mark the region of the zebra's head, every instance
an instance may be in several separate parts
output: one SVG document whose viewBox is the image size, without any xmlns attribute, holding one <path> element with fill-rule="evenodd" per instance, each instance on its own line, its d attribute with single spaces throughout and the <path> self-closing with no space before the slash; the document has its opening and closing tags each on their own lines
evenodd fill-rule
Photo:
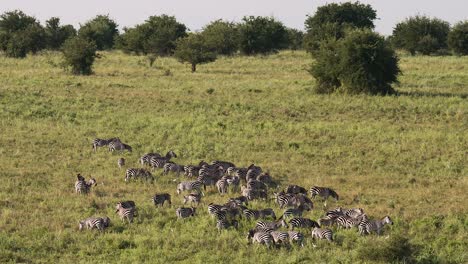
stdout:
<svg viewBox="0 0 468 264">
<path fill-rule="evenodd" d="M 85 222 L 83 221 L 79 221 L 79 229 L 80 231 L 84 229 L 83 228 L 85 227 Z"/>
<path fill-rule="evenodd" d="M 91 186 L 96 186 L 97 184 L 96 180 L 94 179 L 96 178 L 92 178 L 88 181 L 88 185 Z"/>
<path fill-rule="evenodd" d="M 106 216 L 107 217 L 102 218 L 103 220 L 104 227 L 109 227 L 110 223 L 110 218 Z"/>
<path fill-rule="evenodd" d="M 177 157 L 176 153 L 172 150 L 171 150 L 167 152 L 166 157 L 166 158 L 170 159 L 171 158 L 177 158 Z"/>
<path fill-rule="evenodd" d="M 386 216 L 383 220 L 384 222 L 388 224 L 393 225 L 393 222 L 389 216 Z"/>
<path fill-rule="evenodd" d="M 249 230 L 247 234 L 247 238 L 250 244 L 251 241 L 251 238 L 253 238 L 255 234 L 255 230 L 254 229 L 250 229 L 252 230 Z"/>
</svg>

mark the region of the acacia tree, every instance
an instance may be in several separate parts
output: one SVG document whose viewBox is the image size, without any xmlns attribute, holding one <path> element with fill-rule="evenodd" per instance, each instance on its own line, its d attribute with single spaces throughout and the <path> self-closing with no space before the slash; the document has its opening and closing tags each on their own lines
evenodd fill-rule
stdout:
<svg viewBox="0 0 468 264">
<path fill-rule="evenodd" d="M 98 15 L 81 26 L 78 32 L 79 36 L 86 39 L 91 40 L 95 43 L 98 50 L 106 50 L 114 48 L 114 41 L 118 35 L 117 23 L 113 20 L 107 15 Z"/>
<path fill-rule="evenodd" d="M 178 40 L 174 55 L 180 62 L 187 62 L 191 64 L 192 73 L 196 71 L 196 65 L 215 61 L 217 56 L 206 43 L 206 41 L 203 35 L 199 33 L 194 33 Z"/>
<path fill-rule="evenodd" d="M 453 27 L 448 36 L 448 45 L 451 50 L 456 54 L 461 55 L 468 55 L 468 19 L 467 21 L 463 21 L 458 23 Z"/>
<path fill-rule="evenodd" d="M 357 2 L 355 3 L 347 2 L 342 4 L 332 3 L 318 7 L 317 10 L 313 16 L 308 16 L 305 22 L 306 33 L 304 41 L 306 50 L 312 53 L 320 48 L 320 42 L 331 38 L 334 39 L 339 39 L 345 37 L 345 31 L 351 29 L 374 29 L 374 21 L 376 18 L 376 11 L 371 6 Z"/>
<path fill-rule="evenodd" d="M 265 54 L 277 52 L 280 49 L 287 47 L 288 41 L 288 35 L 285 26 L 280 22 L 271 17 L 250 16 L 243 18 L 243 22 L 239 25 L 240 39 L 240 49 L 245 55 Z"/>
<path fill-rule="evenodd" d="M 67 39 L 76 35 L 76 31 L 72 25 L 67 25 L 61 26 L 59 17 L 53 17 L 46 21 L 46 25 L 45 29 L 46 39 L 47 48 L 53 50 L 58 50 Z"/>
<path fill-rule="evenodd" d="M 64 65 L 70 67 L 73 74 L 80 75 L 88 75 L 92 73 L 92 66 L 96 57 L 97 58 L 99 57 L 96 53 L 97 47 L 95 43 L 91 40 L 78 36 L 65 40 L 62 50 L 64 57 Z"/>
<path fill-rule="evenodd" d="M 394 46 L 408 51 L 414 56 L 417 52 L 427 55 L 434 53 L 442 49 L 447 49 L 447 37 L 450 30 L 450 26 L 448 22 L 435 18 L 431 18 L 424 16 L 416 16 L 407 19 L 404 21 L 397 24 L 394 29 L 392 35 L 392 42 Z"/>
<path fill-rule="evenodd" d="M 227 55 L 232 55 L 237 52 L 239 44 L 239 31 L 235 23 L 220 20 L 216 20 L 205 26 L 202 32 L 208 46 L 214 51 L 218 54 Z"/>
</svg>

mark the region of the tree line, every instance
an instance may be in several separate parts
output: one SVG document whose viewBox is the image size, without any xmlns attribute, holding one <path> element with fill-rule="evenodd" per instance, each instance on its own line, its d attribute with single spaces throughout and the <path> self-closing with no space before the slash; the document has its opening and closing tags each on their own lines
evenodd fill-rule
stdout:
<svg viewBox="0 0 468 264">
<path fill-rule="evenodd" d="M 309 71 L 317 79 L 316 92 L 327 93 L 338 91 L 351 92 L 392 93 L 390 84 L 396 82 L 399 71 L 395 49 L 403 49 L 413 55 L 418 54 L 430 55 L 447 54 L 468 55 L 468 21 L 462 21 L 451 27 L 448 22 L 439 19 L 422 16 L 411 17 L 399 23 L 394 27 L 393 34 L 386 38 L 374 31 L 374 21 L 378 16 L 372 6 L 356 2 L 346 2 L 341 4 L 332 3 L 319 7 L 314 14 L 305 18 L 305 32 L 285 27 L 283 23 L 272 17 L 246 16 L 238 23 L 220 20 L 212 21 L 199 32 L 189 32 L 188 28 L 174 17 L 166 15 L 151 16 L 142 23 L 130 28 L 124 27 L 123 32 L 119 32 L 117 23 L 107 15 L 99 15 L 85 23 L 77 30 L 71 25 L 61 25 L 58 17 L 51 17 L 43 27 L 37 19 L 18 10 L 6 12 L 0 15 L 0 50 L 8 57 L 21 58 L 44 49 L 60 50 L 64 53 L 65 62 L 74 74 L 91 74 L 94 59 L 100 56 L 95 52 L 101 50 L 119 49 L 126 53 L 147 56 L 150 66 L 160 56 L 173 56 L 182 62 L 189 62 L 193 73 L 198 64 L 212 62 L 219 56 L 270 54 L 283 49 L 304 49 L 313 55 L 315 60 Z"/>
</svg>

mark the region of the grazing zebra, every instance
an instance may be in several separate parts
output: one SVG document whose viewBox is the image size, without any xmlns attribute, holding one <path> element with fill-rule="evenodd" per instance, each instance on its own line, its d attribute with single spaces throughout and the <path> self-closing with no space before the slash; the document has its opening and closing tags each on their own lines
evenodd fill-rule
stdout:
<svg viewBox="0 0 468 264">
<path fill-rule="evenodd" d="M 192 203 L 191 204 L 195 203 L 198 206 L 201 201 L 201 194 L 197 193 L 190 193 L 189 195 L 185 196 L 184 195 L 184 199 L 183 203 L 186 204 L 188 202 Z"/>
<path fill-rule="evenodd" d="M 244 187 L 246 186 L 241 186 L 241 194 L 246 197 L 250 200 L 259 199 L 267 199 L 267 192 L 263 190 L 257 190 Z"/>
<path fill-rule="evenodd" d="M 132 148 L 131 146 L 121 142 L 120 140 L 115 140 L 111 142 L 110 142 L 108 146 L 110 152 L 117 151 L 122 151 L 126 150 L 130 152 L 132 152 Z"/>
<path fill-rule="evenodd" d="M 142 157 L 141 156 L 139 160 L 142 166 L 146 165 L 144 164 L 148 165 L 150 164 L 149 162 L 152 156 L 153 157 L 160 157 L 162 156 L 158 153 L 148 153 L 144 154 Z"/>
<path fill-rule="evenodd" d="M 327 212 L 326 215 L 326 217 L 331 218 L 336 218 L 340 216 L 345 215 L 345 210 L 342 209 L 344 208 L 339 207 L 337 208 L 336 208 Z"/>
<path fill-rule="evenodd" d="M 340 216 L 337 219 L 336 217 L 336 222 L 338 226 L 346 229 L 356 227 L 362 222 L 360 221 L 365 221 L 368 219 L 366 215 L 364 214 L 356 218 L 350 217 L 346 215 Z"/>
<path fill-rule="evenodd" d="M 307 194 L 307 190 L 304 188 L 300 186 L 296 185 L 288 185 L 287 190 L 286 188 L 286 193 L 295 194 L 300 194 L 298 193 Z"/>
<path fill-rule="evenodd" d="M 202 182 L 198 181 L 185 181 L 187 182 L 182 182 L 177 185 L 177 194 L 179 194 L 183 191 L 188 191 L 195 190 L 199 192 L 200 193 L 202 193 L 201 189 L 202 185 L 204 186 Z"/>
<path fill-rule="evenodd" d="M 260 181 L 254 180 L 256 179 L 252 179 L 247 182 L 247 188 L 249 188 L 255 190 L 262 190 L 267 191 L 267 187 L 266 184 Z"/>
<path fill-rule="evenodd" d="M 281 227 L 289 228 L 287 227 L 289 227 L 285 220 L 284 219 L 280 219 L 280 220 L 272 222 L 258 221 L 255 228 L 257 230 L 276 230 Z"/>
<path fill-rule="evenodd" d="M 239 205 L 242 205 L 243 204 L 247 206 L 248 204 L 248 198 L 244 196 L 238 196 L 240 197 L 230 198 L 228 202 L 233 202 Z"/>
<path fill-rule="evenodd" d="M 84 228 L 89 229 L 93 229 L 95 228 L 99 230 L 99 231 L 103 231 L 104 229 L 110 225 L 110 219 L 107 217 L 101 218 L 103 217 L 92 217 L 79 221 L 79 229 L 80 231 L 84 229 Z"/>
<path fill-rule="evenodd" d="M 132 178 L 136 179 L 140 177 L 145 179 L 148 180 L 148 179 L 152 181 L 154 178 L 150 171 L 147 170 L 142 168 L 130 168 L 126 170 L 126 175 L 125 180 L 126 182 L 130 180 Z"/>
<path fill-rule="evenodd" d="M 276 202 L 280 207 L 280 208 L 292 206 L 293 207 L 297 207 L 301 204 L 295 195 L 282 192 L 278 193 L 275 192 L 274 194 Z"/>
<path fill-rule="evenodd" d="M 247 238 L 250 244 L 251 240 L 254 243 L 264 244 L 269 247 L 272 243 L 274 243 L 273 239 L 270 233 L 271 232 L 263 231 L 249 230 L 247 237 Z"/>
<path fill-rule="evenodd" d="M 256 178 L 256 180 L 261 182 L 267 185 L 270 185 L 271 186 L 273 182 L 272 177 L 267 173 L 259 175 Z"/>
<path fill-rule="evenodd" d="M 262 172 L 262 168 L 254 165 L 255 164 L 251 164 L 247 169 L 247 172 L 245 176 L 245 180 L 248 181 L 252 179 L 256 179 Z"/>
<path fill-rule="evenodd" d="M 335 224 L 337 219 L 339 216 L 338 217 L 326 216 L 324 217 L 319 219 L 318 222 L 320 226 L 331 226 Z"/>
<path fill-rule="evenodd" d="M 225 219 L 218 219 L 216 225 L 217 229 L 221 231 L 223 229 L 227 229 L 231 227 L 234 227 L 236 230 L 238 227 L 238 221 L 236 220 L 229 221 Z"/>
<path fill-rule="evenodd" d="M 170 194 L 166 193 L 157 193 L 153 196 L 152 200 L 155 206 L 158 207 L 160 204 L 161 208 L 167 200 L 168 203 L 170 207 L 171 205 L 171 198 Z"/>
<path fill-rule="evenodd" d="M 117 212 L 122 221 L 124 221 L 125 217 L 127 219 L 129 223 L 132 223 L 135 215 L 135 209 L 134 207 L 124 208 L 119 202 L 116 207 L 116 214 Z"/>
<path fill-rule="evenodd" d="M 382 220 L 367 220 L 367 219 L 360 222 L 359 225 L 358 230 L 359 228 L 359 233 L 362 235 L 370 234 L 371 232 L 375 232 L 379 235 L 381 234 L 383 227 L 387 224 L 393 225 L 393 222 L 389 216 L 385 216 Z"/>
<path fill-rule="evenodd" d="M 312 220 L 307 218 L 302 218 L 298 217 L 296 218 L 292 218 L 289 222 L 289 223 L 293 231 L 294 229 L 295 228 L 307 228 L 316 227 L 320 227 L 318 223 Z"/>
<path fill-rule="evenodd" d="M 195 216 L 195 212 L 196 208 L 192 207 L 190 208 L 180 207 L 176 209 L 176 215 L 178 219 L 181 218 L 186 218 L 191 216 Z"/>
<path fill-rule="evenodd" d="M 258 210 L 248 209 L 244 209 L 243 212 L 244 216 L 248 219 L 266 219 L 267 217 L 271 217 L 276 220 L 276 216 L 274 212 L 271 208 L 267 208 L 267 209 Z"/>
<path fill-rule="evenodd" d="M 93 178 L 89 178 L 91 179 L 87 182 L 86 182 L 84 177 L 79 174 L 77 176 L 77 180 L 75 183 L 75 191 L 76 193 L 85 194 L 89 193 L 90 190 L 93 185 L 95 186 L 96 184 L 96 180 Z"/>
<path fill-rule="evenodd" d="M 303 213 L 304 210 L 310 211 L 310 208 L 304 205 L 301 205 L 297 208 L 289 208 L 285 210 L 283 214 L 280 218 L 286 219 L 290 217 L 302 217 Z"/>
<path fill-rule="evenodd" d="M 275 244 L 284 244 L 288 243 L 290 239 L 289 238 L 289 233 L 284 231 L 274 231 L 270 232 L 271 235 Z"/>
<path fill-rule="evenodd" d="M 288 231 L 288 235 L 289 235 L 290 242 L 293 242 L 298 244 L 302 247 L 304 246 L 303 242 L 305 237 L 304 236 L 302 233 L 295 231 Z"/>
<path fill-rule="evenodd" d="M 240 181 L 240 177 L 236 176 L 228 176 L 230 177 L 226 177 L 226 181 L 228 185 L 229 186 L 233 186 L 233 189 L 236 190 L 239 188 Z"/>
<path fill-rule="evenodd" d="M 312 188 L 311 186 L 310 193 L 312 198 L 315 198 L 317 195 L 321 197 L 325 200 L 327 200 L 329 196 L 333 197 L 337 202 L 339 198 L 339 197 L 337 193 L 332 189 L 327 187 L 321 187 L 313 186 Z"/>
<path fill-rule="evenodd" d="M 97 149 L 97 147 L 102 147 L 107 146 L 112 142 L 116 141 L 120 141 L 120 139 L 119 138 L 103 139 L 95 138 L 92 143 L 93 149 L 96 153 Z"/>
<path fill-rule="evenodd" d="M 223 195 L 224 194 L 228 192 L 228 184 L 226 176 L 223 176 L 221 179 L 216 182 L 216 186 L 218 190 L 219 193 Z"/>
<path fill-rule="evenodd" d="M 297 199 L 299 204 L 298 206 L 302 205 L 310 209 L 310 210 L 314 208 L 313 202 L 311 201 L 312 200 L 305 195 L 300 193 L 298 194 L 296 194 L 296 199 Z"/>
<path fill-rule="evenodd" d="M 333 234 L 331 230 L 329 229 L 325 229 L 314 227 L 312 231 L 312 238 L 315 239 L 315 238 L 320 239 L 326 239 L 329 241 L 333 241 Z"/>
<path fill-rule="evenodd" d="M 224 172 L 224 170 L 222 166 L 208 165 L 203 165 L 199 171 L 199 177 L 215 179 L 217 180 L 221 178 L 223 176 Z"/>
<path fill-rule="evenodd" d="M 199 175 L 199 171 L 202 167 L 203 165 L 207 165 L 209 164 L 201 160 L 198 166 L 192 165 L 188 165 L 184 166 L 184 175 L 188 177 L 198 177 Z"/>
<path fill-rule="evenodd" d="M 218 167 L 222 167 L 225 172 L 229 167 L 235 167 L 235 165 L 233 163 L 225 161 L 215 161 L 211 162 L 211 165 Z"/>
<path fill-rule="evenodd" d="M 122 201 L 117 203 L 116 206 L 116 210 L 119 210 L 119 207 L 128 208 L 132 208 L 136 210 L 136 206 L 134 201 L 129 200 L 127 201 Z"/>
<path fill-rule="evenodd" d="M 125 159 L 123 158 L 119 158 L 117 162 L 119 168 L 121 169 L 125 164 Z"/>
<path fill-rule="evenodd" d="M 363 215 L 364 215 L 364 210 L 361 208 L 352 208 L 354 209 L 348 209 L 350 210 L 345 209 L 343 212 L 344 212 L 344 215 L 354 218 L 357 218 Z"/>
<path fill-rule="evenodd" d="M 240 178 L 241 179 L 245 180 L 248 169 L 246 168 L 229 167 L 227 170 L 227 174 L 230 176 L 235 176 Z"/>
<path fill-rule="evenodd" d="M 164 166 L 169 160 L 163 157 L 154 157 L 154 156 L 150 158 L 149 163 L 150 167 L 154 168 L 153 169 L 153 170 L 159 168 L 164 168 Z"/>
<path fill-rule="evenodd" d="M 165 163 L 163 167 L 163 172 L 164 174 L 168 174 L 169 172 L 173 172 L 177 174 L 178 177 L 180 174 L 180 172 L 184 171 L 184 167 L 185 166 L 181 165 L 175 163 L 169 162 L 167 163 Z"/>
</svg>

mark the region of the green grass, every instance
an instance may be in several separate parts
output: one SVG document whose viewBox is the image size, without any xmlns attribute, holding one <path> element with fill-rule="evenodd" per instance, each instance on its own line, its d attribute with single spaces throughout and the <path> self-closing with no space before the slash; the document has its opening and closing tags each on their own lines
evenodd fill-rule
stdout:
<svg viewBox="0 0 468 264">
<path fill-rule="evenodd" d="M 213 63 L 199 66 L 195 74 L 191 74 L 189 67 L 170 58 L 158 59 L 153 68 L 148 68 L 146 58 L 110 52 L 97 61 L 93 76 L 73 76 L 60 69 L 60 54 L 48 53 L 21 60 L 0 57 L 0 262 L 162 262 L 287 263 L 338 263 L 375 262 L 466 263 L 468 242 L 467 193 L 468 136 L 468 57 L 401 57 L 400 96 L 365 96 L 313 95 L 314 80 L 306 71 L 312 59 L 303 52 L 282 52 L 273 56 L 222 58 Z M 336 244 L 306 242 L 305 248 L 271 250 L 246 244 L 245 232 L 255 223 L 242 222 L 240 231 L 231 230 L 218 234 L 206 211 L 208 202 L 220 203 L 227 199 L 209 190 L 196 218 L 176 222 L 174 210 L 183 202 L 175 193 L 174 175 L 163 176 L 157 171 L 154 185 L 141 182 L 124 183 L 124 171 L 117 168 L 118 154 L 112 154 L 103 149 L 93 154 L 90 141 L 95 137 L 107 138 L 117 136 L 134 148 L 133 154 L 123 154 L 129 166 L 137 166 L 138 157 L 149 151 L 165 152 L 172 148 L 179 156 L 175 161 L 184 164 L 221 159 L 246 167 L 253 162 L 261 166 L 283 185 L 295 183 L 309 188 L 313 185 L 333 187 L 340 195 L 341 202 L 328 202 L 328 206 L 361 207 L 372 217 L 391 216 L 396 224 L 385 229 L 383 236 L 360 237 L 356 230 L 336 231 Z M 113 224 L 104 234 L 78 231 L 78 221 L 93 215 L 109 215 Z M 113 210 L 116 202 L 125 199 L 135 200 L 140 214 L 133 225 L 122 224 Z M 74 194 L 75 174 L 96 177 L 99 184 L 88 197 Z M 173 196 L 173 208 L 155 209 L 149 199 L 158 191 L 169 191 Z M 323 214 L 322 204 L 316 201 L 316 209 L 306 216 L 316 219 Z M 282 213 L 274 203 L 254 202 L 252 207 L 273 207 L 278 215 Z"/>
</svg>

